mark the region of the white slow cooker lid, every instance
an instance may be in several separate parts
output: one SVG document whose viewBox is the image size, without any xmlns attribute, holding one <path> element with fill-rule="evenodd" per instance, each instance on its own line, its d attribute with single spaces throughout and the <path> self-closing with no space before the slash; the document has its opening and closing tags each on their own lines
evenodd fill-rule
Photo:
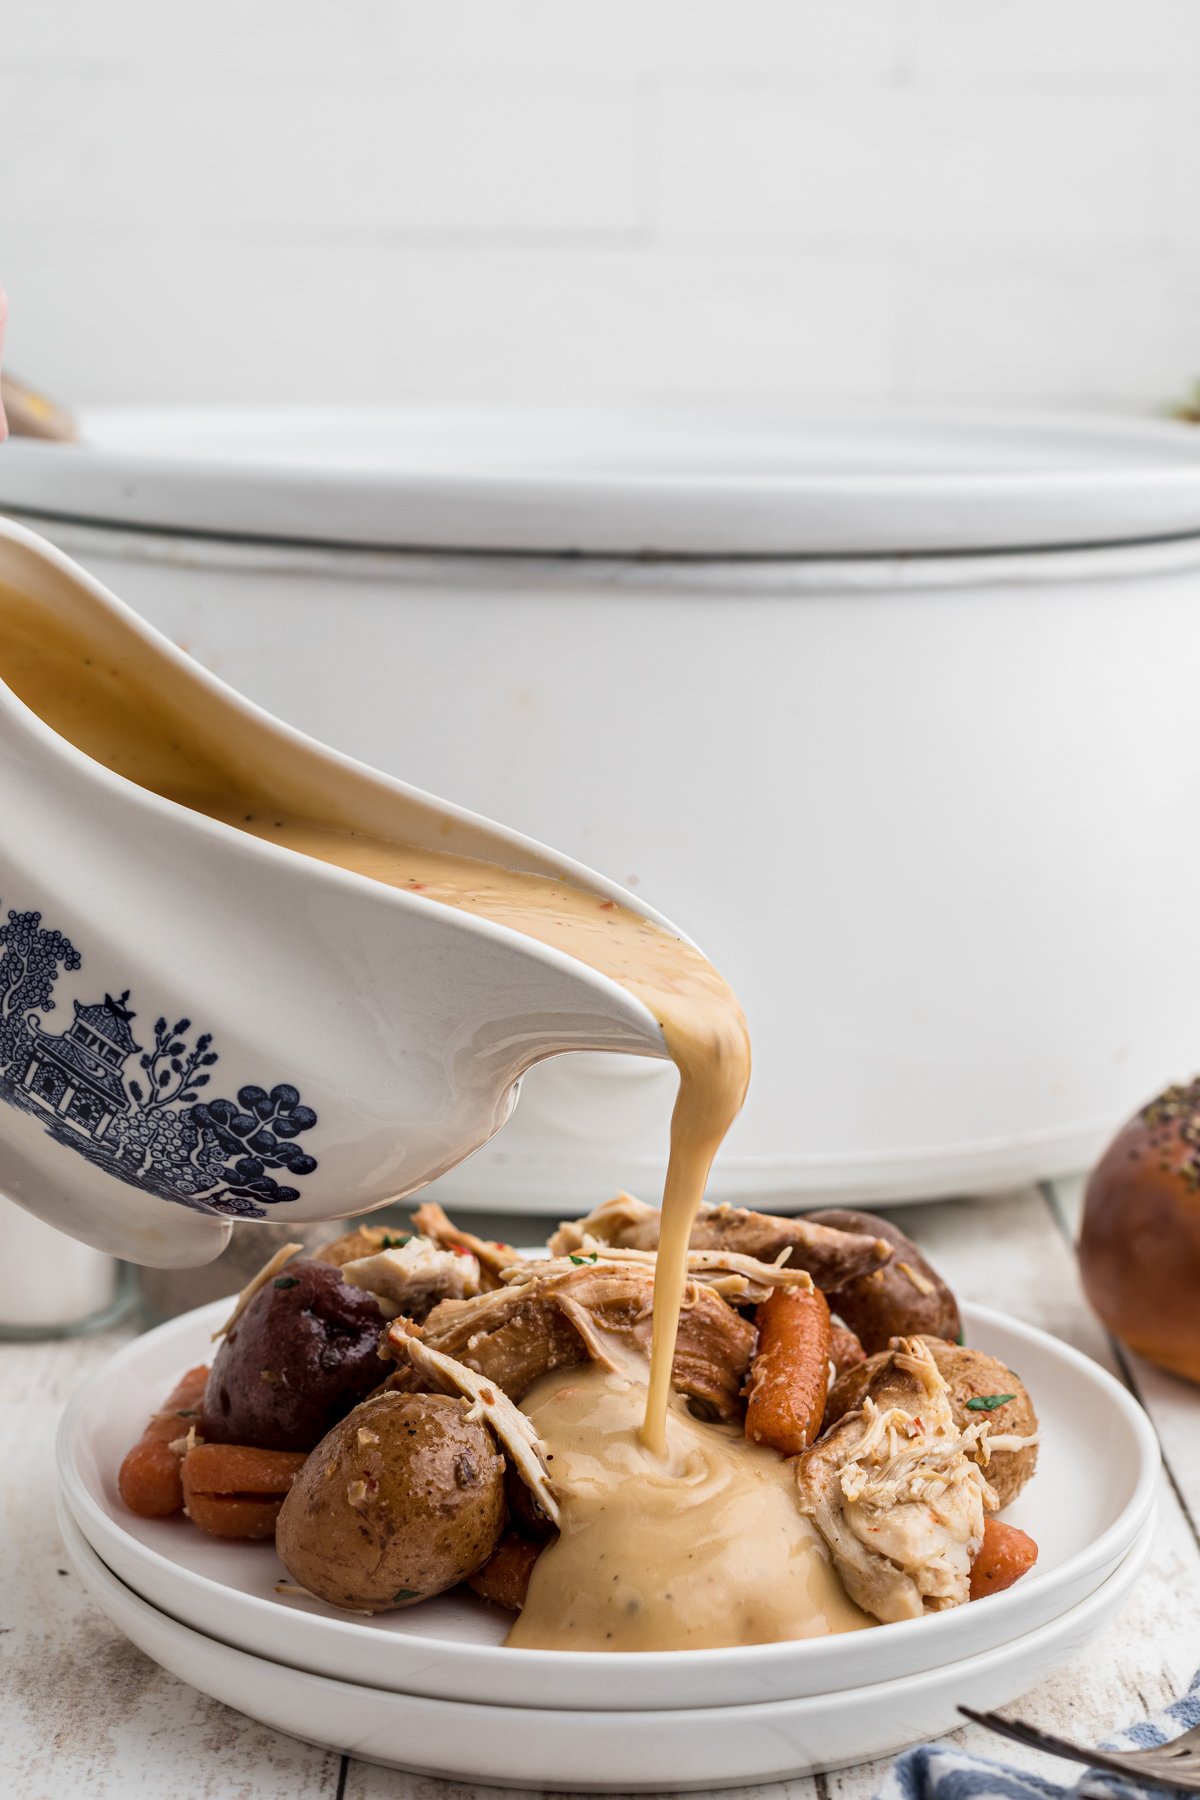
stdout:
<svg viewBox="0 0 1200 1800">
<path fill-rule="evenodd" d="M 815 417 L 775 412 L 384 409 L 144 408 L 87 410 L 77 446 L 12 439 L 0 449 L 0 508 L 27 514 L 220 537 L 405 549 L 721 557 L 861 556 L 1101 545 L 1200 534 L 1200 432 L 1180 424 L 1103 416 L 903 415 Z"/>
</svg>

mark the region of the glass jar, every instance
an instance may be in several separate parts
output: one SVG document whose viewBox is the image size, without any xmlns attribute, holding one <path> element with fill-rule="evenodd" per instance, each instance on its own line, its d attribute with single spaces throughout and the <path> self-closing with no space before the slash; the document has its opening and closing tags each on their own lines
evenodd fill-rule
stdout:
<svg viewBox="0 0 1200 1800">
<path fill-rule="evenodd" d="M 110 1256 L 64 1234 L 0 1195 L 0 1340 L 33 1340 L 78 1335 L 107 1328 L 118 1321 L 130 1305 L 133 1290 L 127 1267 Z"/>
</svg>

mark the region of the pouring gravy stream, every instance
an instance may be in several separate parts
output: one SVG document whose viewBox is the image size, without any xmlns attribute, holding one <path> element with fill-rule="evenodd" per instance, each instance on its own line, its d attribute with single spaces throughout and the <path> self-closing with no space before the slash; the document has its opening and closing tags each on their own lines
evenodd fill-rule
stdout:
<svg viewBox="0 0 1200 1800">
<path fill-rule="evenodd" d="M 659 1023 L 681 1079 L 673 1114 L 656 1271 L 651 1369 L 642 1434 L 646 1446 L 661 1456 L 666 1452 L 666 1420 L 679 1311 L 684 1296 L 688 1242 L 716 1152 L 743 1103 L 749 1078 L 749 1039 L 743 1015 L 731 988 L 698 950 L 626 908 L 553 879 L 433 851 L 421 850 L 332 825 L 220 805 L 216 794 L 201 810 L 247 832 L 435 901 L 483 916 L 568 953 L 614 980 L 643 1002 Z"/>
</svg>

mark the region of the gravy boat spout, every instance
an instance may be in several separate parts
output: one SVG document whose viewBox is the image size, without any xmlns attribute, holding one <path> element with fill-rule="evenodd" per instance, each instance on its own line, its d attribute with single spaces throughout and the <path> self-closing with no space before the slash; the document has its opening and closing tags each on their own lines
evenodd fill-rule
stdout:
<svg viewBox="0 0 1200 1800">
<path fill-rule="evenodd" d="M 487 1142 L 511 1113 L 522 1073 L 542 1058 L 577 1049 L 667 1056 L 662 1030 L 648 1009 L 614 980 L 519 931 L 287 848 L 196 809 L 216 780 L 253 805 L 410 845 L 557 879 L 665 925 L 630 894 L 538 844 L 345 758 L 263 713 L 200 667 L 67 558 L 30 532 L 0 520 L 0 1191 L 75 1237 L 139 1263 L 177 1268 L 217 1255 L 237 1218 L 314 1221 L 366 1213 L 429 1182 Z"/>
</svg>

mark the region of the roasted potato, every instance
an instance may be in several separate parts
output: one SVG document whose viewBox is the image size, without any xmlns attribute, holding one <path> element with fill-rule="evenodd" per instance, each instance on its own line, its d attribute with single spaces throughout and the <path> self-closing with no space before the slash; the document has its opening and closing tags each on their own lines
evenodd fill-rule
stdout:
<svg viewBox="0 0 1200 1800">
<path fill-rule="evenodd" d="M 836 1378 L 865 1360 L 865 1352 L 856 1334 L 840 1321 L 832 1320 L 831 1327 L 830 1358 Z"/>
<path fill-rule="evenodd" d="M 1038 1431 L 1038 1419 L 1031 1399 L 1021 1380 L 999 1360 L 979 1351 L 926 1336 L 925 1340 L 948 1387 L 956 1424 L 961 1428 L 986 1416 L 991 1422 L 991 1436 L 1014 1435 L 1027 1438 Z M 1038 1450 L 1035 1443 L 1016 1450 L 992 1450 L 986 1465 L 976 1456 L 1003 1509 L 1015 1498 L 1035 1471 Z M 845 1414 L 859 1407 L 875 1372 L 887 1361 L 886 1350 L 845 1371 L 830 1389 L 825 1416 L 826 1430 Z M 995 1404 L 999 1396 L 1013 1396 Z"/>
<path fill-rule="evenodd" d="M 962 1426 L 984 1416 L 991 1422 L 991 1436 L 1033 1436 L 1038 1430 L 1038 1420 L 1034 1405 L 1022 1381 L 999 1360 L 978 1350 L 950 1343 L 930 1341 L 930 1349 L 949 1387 L 956 1423 Z M 1014 1451 L 994 1450 L 984 1470 L 1002 1508 L 1012 1502 L 1035 1471 L 1038 1451 L 1036 1443 Z M 1013 1395 L 995 1405 L 996 1396 Z"/>
<path fill-rule="evenodd" d="M 512 1532 L 503 1537 L 490 1559 L 467 1580 L 468 1587 L 483 1599 L 508 1611 L 520 1612 L 524 1606 L 534 1566 L 544 1547 Z"/>
<path fill-rule="evenodd" d="M 961 1335 L 961 1322 L 954 1294 L 905 1233 L 887 1220 L 872 1214 L 839 1209 L 827 1209 L 807 1215 L 811 1221 L 840 1230 L 881 1237 L 893 1246 L 893 1257 L 882 1267 L 826 1294 L 829 1306 L 859 1338 L 868 1356 L 884 1349 L 894 1336 L 928 1335 L 953 1342 Z"/>
<path fill-rule="evenodd" d="M 382 1381 L 386 1371 L 378 1356 L 379 1339 L 386 1321 L 372 1296 L 343 1282 L 336 1268 L 316 1261 L 295 1260 L 259 1290 L 228 1331 L 215 1358 L 204 1395 L 204 1436 L 210 1441 L 289 1451 L 309 1451 L 340 1418 Z"/>
<path fill-rule="evenodd" d="M 405 1607 L 450 1588 L 472 1575 L 493 1554 L 505 1522 L 504 1461 L 486 1424 L 468 1418 L 466 1401 L 443 1395 L 411 1395 L 387 1391 L 366 1400 L 324 1438 L 309 1457 L 282 1506 L 275 1540 L 280 1560 L 298 1583 L 332 1605 L 373 1613 Z"/>
</svg>

